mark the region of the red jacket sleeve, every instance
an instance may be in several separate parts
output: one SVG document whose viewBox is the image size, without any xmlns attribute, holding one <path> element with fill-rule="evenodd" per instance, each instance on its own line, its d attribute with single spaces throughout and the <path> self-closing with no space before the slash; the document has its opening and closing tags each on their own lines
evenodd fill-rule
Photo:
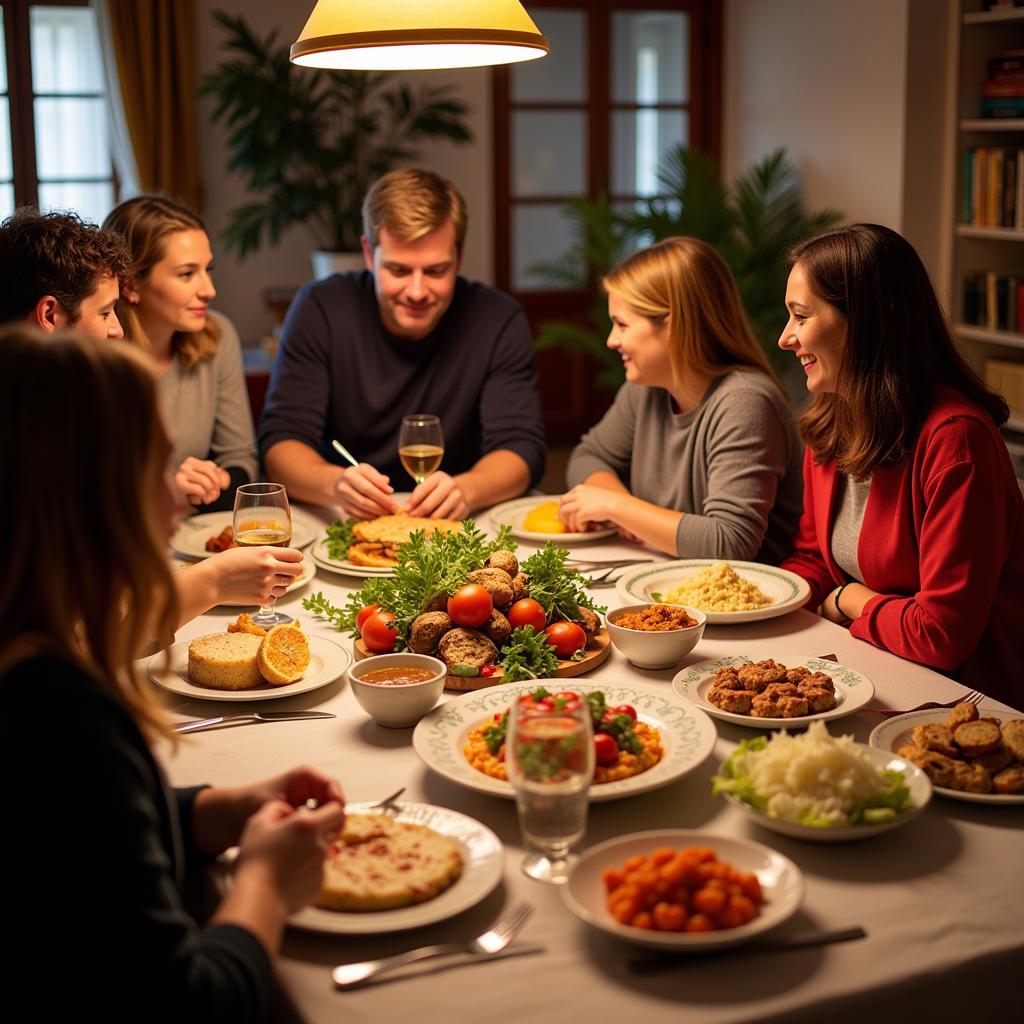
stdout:
<svg viewBox="0 0 1024 1024">
<path fill-rule="evenodd" d="M 823 481 L 820 472 L 816 472 L 812 453 L 808 449 L 804 455 L 803 471 L 804 491 L 804 508 L 793 544 L 793 551 L 783 562 L 781 568 L 791 571 L 802 577 L 810 585 L 810 596 L 805 607 L 815 609 L 829 592 L 837 585 L 825 560 L 816 525 L 816 510 L 819 504 L 828 502 L 823 490 Z M 827 521 L 827 508 L 824 515 Z"/>
</svg>

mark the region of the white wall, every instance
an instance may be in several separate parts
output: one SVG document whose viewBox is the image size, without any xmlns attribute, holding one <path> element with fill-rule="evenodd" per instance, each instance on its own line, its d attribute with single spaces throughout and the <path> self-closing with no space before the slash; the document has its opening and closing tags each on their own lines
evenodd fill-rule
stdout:
<svg viewBox="0 0 1024 1024">
<path fill-rule="evenodd" d="M 907 38 L 907 0 L 727 0 L 724 13 L 723 168 L 727 179 L 783 144 L 801 174 L 810 206 L 838 208 L 853 220 L 878 222 L 899 228 L 902 214 L 904 142 L 904 85 Z"/>
<path fill-rule="evenodd" d="M 203 215 L 210 229 L 216 260 L 215 281 L 219 294 L 214 304 L 234 321 L 244 342 L 253 343 L 268 331 L 271 322 L 262 298 L 263 288 L 296 286 L 311 278 L 309 251 L 318 246 L 308 230 L 298 226 L 286 232 L 279 247 L 262 249 L 242 262 L 224 251 L 221 233 L 231 210 L 249 199 L 240 177 L 227 171 L 228 155 L 225 128 L 211 122 L 212 100 L 203 99 L 199 109 L 199 145 L 204 188 Z M 471 213 L 463 271 L 469 276 L 491 281 L 493 273 L 493 178 L 490 75 L 486 69 L 408 74 L 411 83 L 454 84 L 460 98 L 472 108 L 469 123 L 477 142 L 462 148 L 443 142 L 422 146 L 419 163 L 453 180 L 466 199 Z M 298 36 L 314 0 L 197 0 L 198 42 L 198 69 L 200 76 L 210 73 L 223 58 L 221 29 L 212 21 L 211 10 L 222 9 L 243 14 L 251 26 L 262 35 L 277 28 L 280 40 L 289 44 Z"/>
</svg>

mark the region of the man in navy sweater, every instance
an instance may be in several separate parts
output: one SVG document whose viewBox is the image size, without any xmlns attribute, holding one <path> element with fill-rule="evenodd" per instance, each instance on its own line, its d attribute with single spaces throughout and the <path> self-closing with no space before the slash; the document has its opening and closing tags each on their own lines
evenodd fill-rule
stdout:
<svg viewBox="0 0 1024 1024">
<path fill-rule="evenodd" d="M 259 445 L 270 479 L 284 483 L 293 499 L 340 506 L 355 519 L 396 512 L 394 492 L 411 486 L 396 454 L 402 416 L 418 413 L 437 414 L 444 428 L 445 452 L 440 470 L 415 487 L 405 509 L 410 515 L 455 518 L 525 492 L 542 474 L 545 446 L 529 329 L 520 305 L 502 292 L 459 276 L 467 221 L 465 202 L 450 182 L 424 170 L 408 169 L 388 173 L 371 188 L 363 204 L 365 271 L 341 274 L 302 287 L 286 319 L 259 432 Z M 345 465 L 330 445 L 335 438 L 359 458 L 359 466 Z"/>
</svg>

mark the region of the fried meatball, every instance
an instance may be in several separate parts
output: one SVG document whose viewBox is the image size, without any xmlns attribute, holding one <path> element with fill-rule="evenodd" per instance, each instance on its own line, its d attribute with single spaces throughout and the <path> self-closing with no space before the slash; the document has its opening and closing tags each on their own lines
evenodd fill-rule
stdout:
<svg viewBox="0 0 1024 1024">
<path fill-rule="evenodd" d="M 481 631 L 499 648 L 509 641 L 513 631 L 511 624 L 507 618 L 501 611 L 494 609 L 488 622 L 483 626 Z"/>
<path fill-rule="evenodd" d="M 798 692 L 807 702 L 810 712 L 817 713 L 828 711 L 836 707 L 836 698 L 834 690 L 812 685 L 805 681 L 798 686 Z"/>
<path fill-rule="evenodd" d="M 438 646 L 439 655 L 456 675 L 470 675 L 479 674 L 479 670 L 485 665 L 496 661 L 499 653 L 493 642 L 485 635 L 475 630 L 456 627 L 447 632 L 442 636 Z"/>
<path fill-rule="evenodd" d="M 599 616 L 592 610 L 584 607 L 578 607 L 578 611 L 581 619 L 580 623 L 587 637 L 588 643 L 593 640 L 600 628 L 601 624 Z"/>
<path fill-rule="evenodd" d="M 506 572 L 511 579 L 519 573 L 519 564 L 517 558 L 511 551 L 502 550 L 498 550 L 491 553 L 485 561 L 485 566 L 489 568 L 498 568 Z"/>
<path fill-rule="evenodd" d="M 929 723 L 915 726 L 912 731 L 912 738 L 915 745 L 923 749 L 940 753 L 950 758 L 957 758 L 960 752 L 953 742 L 953 737 L 947 728 L 940 723 Z"/>
<path fill-rule="evenodd" d="M 1024 762 L 1024 719 L 1011 719 L 1002 724 L 1001 731 L 1004 743 L 1010 750 L 1018 761 Z"/>
<path fill-rule="evenodd" d="M 423 612 L 447 612 L 447 603 L 450 595 L 442 591 L 432 597 L 425 608 Z"/>
<path fill-rule="evenodd" d="M 978 710 L 975 704 L 967 702 L 962 702 L 951 709 L 944 724 L 952 732 L 959 726 L 978 719 Z"/>
<path fill-rule="evenodd" d="M 802 681 L 805 686 L 818 688 L 827 690 L 834 693 L 835 688 L 833 678 L 826 673 L 822 672 L 815 672 L 807 675 Z"/>
<path fill-rule="evenodd" d="M 928 750 L 913 744 L 909 744 L 897 749 L 897 755 L 921 768 L 935 785 L 945 788 L 953 788 L 956 766 L 958 762 L 936 751 Z"/>
<path fill-rule="evenodd" d="M 751 712 L 751 706 L 754 694 L 750 691 L 740 688 L 726 688 L 713 685 L 708 691 L 706 697 L 709 703 L 725 711 L 737 714 L 746 715 Z"/>
<path fill-rule="evenodd" d="M 739 678 L 736 669 L 731 666 L 726 666 L 718 669 L 715 674 L 712 680 L 712 686 L 726 689 L 739 690 L 744 689 L 743 683 Z"/>
<path fill-rule="evenodd" d="M 809 707 L 806 698 L 800 696 L 798 689 L 791 684 L 771 684 L 752 699 L 751 716 L 765 718 L 794 718 L 808 715 Z"/>
<path fill-rule="evenodd" d="M 1002 794 L 1024 794 L 1024 765 L 1015 764 L 996 773 L 992 780 L 992 785 L 995 792 Z"/>
<path fill-rule="evenodd" d="M 512 579 L 512 603 L 523 599 L 529 597 L 528 585 L 529 579 L 529 575 L 520 571 Z"/>
<path fill-rule="evenodd" d="M 771 659 L 767 659 L 762 661 L 740 667 L 737 671 L 740 680 L 746 689 L 759 693 L 763 692 L 769 685 L 780 684 L 785 684 L 787 670 L 785 666 Z"/>
<path fill-rule="evenodd" d="M 811 673 L 805 666 L 797 666 L 787 670 L 785 681 L 797 685 L 808 677 Z"/>
<path fill-rule="evenodd" d="M 967 757 L 978 757 L 996 750 L 1002 744 L 1002 737 L 999 727 L 989 722 L 975 721 L 958 726 L 953 734 L 953 738 L 955 742 Z"/>
<path fill-rule="evenodd" d="M 952 788 L 960 791 L 980 793 L 989 793 L 992 789 L 992 780 L 989 774 L 980 766 L 957 761 L 953 762 L 954 766 Z"/>
<path fill-rule="evenodd" d="M 983 755 L 972 758 L 972 763 L 977 764 L 991 774 L 996 774 L 1014 763 L 1013 753 L 1004 745 L 1000 745 L 997 749 Z"/>
<path fill-rule="evenodd" d="M 409 646 L 412 651 L 422 654 L 431 654 L 437 649 L 439 641 L 446 633 L 454 628 L 454 623 L 445 611 L 430 611 L 420 615 L 412 622 L 409 637 Z"/>
<path fill-rule="evenodd" d="M 513 595 L 512 577 L 506 572 L 499 568 L 486 568 L 473 571 L 468 574 L 469 582 L 483 586 L 487 590 L 495 607 L 504 607 L 512 601 Z"/>
</svg>

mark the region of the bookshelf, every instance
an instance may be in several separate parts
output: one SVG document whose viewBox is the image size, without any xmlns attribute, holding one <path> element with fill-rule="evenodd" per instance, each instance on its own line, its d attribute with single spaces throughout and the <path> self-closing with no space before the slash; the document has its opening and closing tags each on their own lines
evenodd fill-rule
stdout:
<svg viewBox="0 0 1024 1024">
<path fill-rule="evenodd" d="M 951 228 L 950 307 L 959 346 L 972 367 L 984 377 L 987 363 L 1019 365 L 1024 374 L 1024 322 L 1011 322 L 1009 331 L 1004 323 L 967 323 L 965 285 L 970 276 L 985 273 L 1009 279 L 1009 302 L 1013 301 L 1014 280 L 1024 281 L 1024 227 L 1000 226 L 979 213 L 976 200 L 972 211 L 970 187 L 979 164 L 969 168 L 969 151 L 980 149 L 1008 153 L 1024 148 L 1024 117 L 982 117 L 982 106 L 990 60 L 1007 51 L 1024 50 L 1024 5 L 991 11 L 984 0 L 955 0 L 954 71 L 956 79 L 955 140 L 955 200 Z M 1013 408 L 1006 432 L 1007 444 L 1019 476 L 1024 477 L 1024 408 Z"/>
</svg>

